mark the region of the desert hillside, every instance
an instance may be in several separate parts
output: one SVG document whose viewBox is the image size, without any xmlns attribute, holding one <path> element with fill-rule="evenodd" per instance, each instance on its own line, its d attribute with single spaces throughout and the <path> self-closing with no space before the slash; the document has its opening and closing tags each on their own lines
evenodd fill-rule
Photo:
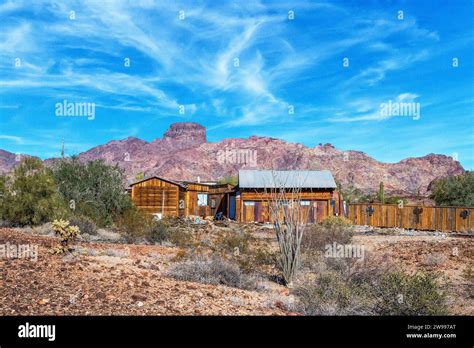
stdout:
<svg viewBox="0 0 474 348">
<path fill-rule="evenodd" d="M 312 148 L 296 143 L 290 143 L 276 138 L 252 136 L 248 138 L 230 138 L 214 143 L 207 141 L 205 128 L 197 123 L 183 122 L 172 124 L 164 136 L 149 142 L 133 137 L 109 142 L 79 154 L 79 158 L 84 161 L 103 159 L 110 164 L 117 164 L 124 169 L 129 184 L 134 181 L 137 174 L 143 172 L 146 177 L 155 175 L 176 180 L 196 181 L 198 177 L 202 180 L 217 180 L 224 177 L 236 175 L 238 169 L 329 169 L 343 188 L 356 187 L 367 193 L 376 191 L 380 182 L 384 181 L 386 193 L 407 196 L 418 194 L 426 195 L 431 182 L 435 179 L 452 175 L 462 174 L 464 170 L 460 163 L 445 155 L 430 154 L 422 157 L 405 159 L 396 163 L 382 163 L 359 151 L 338 149 L 330 144 L 322 144 Z M 18 163 L 15 159 L 15 154 L 0 150 L 0 173 L 9 172 Z M 46 163 L 51 163 L 55 159 L 48 159 Z"/>
</svg>

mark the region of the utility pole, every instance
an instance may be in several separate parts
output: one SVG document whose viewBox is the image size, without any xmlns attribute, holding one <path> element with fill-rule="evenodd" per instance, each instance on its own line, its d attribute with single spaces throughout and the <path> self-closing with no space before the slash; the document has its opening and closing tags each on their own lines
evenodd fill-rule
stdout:
<svg viewBox="0 0 474 348">
<path fill-rule="evenodd" d="M 64 159 L 64 137 L 61 142 L 61 158 Z"/>
</svg>

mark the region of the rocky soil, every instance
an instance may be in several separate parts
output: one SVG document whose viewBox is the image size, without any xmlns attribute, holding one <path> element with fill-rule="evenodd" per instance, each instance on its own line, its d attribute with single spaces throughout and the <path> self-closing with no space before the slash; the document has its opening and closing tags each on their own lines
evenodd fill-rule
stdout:
<svg viewBox="0 0 474 348">
<path fill-rule="evenodd" d="M 54 237 L 40 236 L 8 229 L 0 229 L 0 244 L 39 244 L 38 261 L 20 258 L 14 259 L 0 258 L 0 315 L 288 315 L 287 311 L 280 309 L 271 302 L 271 298 L 263 294 L 228 287 L 178 281 L 163 275 L 163 271 L 177 252 L 177 248 L 165 248 L 158 246 L 84 243 L 77 250 L 79 255 L 75 257 L 52 255 L 47 252 L 56 242 Z"/>
<path fill-rule="evenodd" d="M 37 261 L 23 258 L 0 258 L 0 315 L 295 315 L 290 305 L 294 299 L 286 288 L 270 280 L 261 291 L 249 291 L 218 285 L 210 285 L 176 280 L 167 276 L 166 271 L 171 264 L 176 262 L 182 249 L 171 246 L 123 244 L 115 242 L 84 241 L 77 243 L 75 255 L 51 255 L 48 251 L 57 241 L 55 237 L 38 234 L 42 231 L 35 229 L 13 229 L 1 228 L 0 233 L 0 244 L 30 244 L 39 245 Z M 450 309 L 454 315 L 474 315 L 474 285 L 472 276 L 466 276 L 474 264 L 474 238 L 470 237 L 460 237 L 448 234 L 384 229 L 358 232 L 351 243 L 364 245 L 367 251 L 365 257 L 381 264 L 387 261 L 401 266 L 409 272 L 424 271 L 440 273 L 450 284 Z M 258 224 L 244 225 L 245 229 L 252 230 L 258 240 L 267 240 L 275 247 L 273 231 Z M 221 227 L 209 224 L 214 232 Z"/>
</svg>

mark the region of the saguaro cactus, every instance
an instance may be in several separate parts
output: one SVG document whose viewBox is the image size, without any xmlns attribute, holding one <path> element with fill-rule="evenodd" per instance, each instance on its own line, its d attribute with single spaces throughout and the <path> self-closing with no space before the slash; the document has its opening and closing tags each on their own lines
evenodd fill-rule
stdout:
<svg viewBox="0 0 474 348">
<path fill-rule="evenodd" d="M 382 182 L 380 182 L 379 189 L 379 199 L 382 204 L 386 203 L 385 202 L 384 187 L 384 183 Z"/>
</svg>

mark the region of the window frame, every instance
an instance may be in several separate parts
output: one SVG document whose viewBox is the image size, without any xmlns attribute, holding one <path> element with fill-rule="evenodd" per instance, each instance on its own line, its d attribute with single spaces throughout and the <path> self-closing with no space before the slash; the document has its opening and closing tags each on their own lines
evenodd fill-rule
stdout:
<svg viewBox="0 0 474 348">
<path fill-rule="evenodd" d="M 197 193 L 197 203 L 198 207 L 208 206 L 208 193 Z M 205 197 L 205 202 L 200 198 Z"/>
</svg>

